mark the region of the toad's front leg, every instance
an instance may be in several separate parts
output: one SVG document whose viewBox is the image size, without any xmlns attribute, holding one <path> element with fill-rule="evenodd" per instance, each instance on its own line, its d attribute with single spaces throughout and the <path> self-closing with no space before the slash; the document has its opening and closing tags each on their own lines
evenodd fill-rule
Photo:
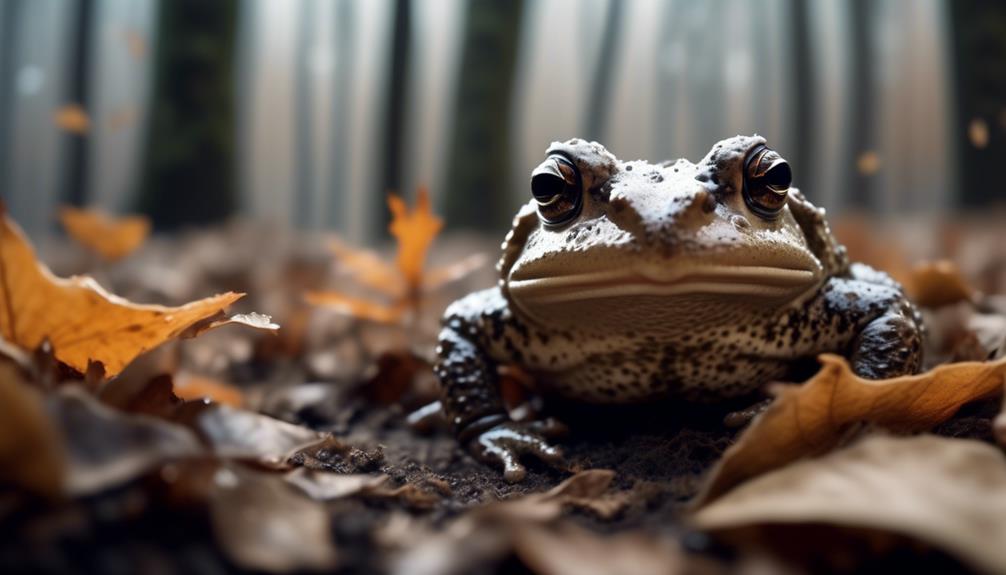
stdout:
<svg viewBox="0 0 1006 575">
<path fill-rule="evenodd" d="M 505 352 L 504 337 L 514 321 L 498 288 L 491 288 L 468 296 L 454 303 L 447 309 L 438 342 L 436 372 L 440 380 L 443 410 L 460 443 L 479 459 L 502 467 L 507 481 L 521 481 L 527 473 L 520 461 L 521 456 L 534 455 L 552 466 L 564 466 L 564 460 L 560 450 L 550 445 L 542 435 L 549 426 L 547 422 L 513 422 L 507 413 L 499 391 L 496 357 Z"/>
<path fill-rule="evenodd" d="M 923 346 L 924 328 L 920 314 L 905 296 L 901 287 L 885 274 L 862 264 L 854 264 L 850 270 L 852 278 L 832 282 L 833 290 L 829 293 L 830 309 L 852 316 L 857 332 L 851 343 L 848 355 L 852 369 L 857 375 L 870 379 L 882 379 L 917 373 L 921 367 Z"/>
</svg>

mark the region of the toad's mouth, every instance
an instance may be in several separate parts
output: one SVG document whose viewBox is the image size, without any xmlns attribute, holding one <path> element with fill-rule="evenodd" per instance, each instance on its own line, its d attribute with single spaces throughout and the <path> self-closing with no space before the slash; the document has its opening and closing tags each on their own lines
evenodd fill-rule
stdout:
<svg viewBox="0 0 1006 575">
<path fill-rule="evenodd" d="M 537 303 L 556 303 L 604 298 L 635 296 L 673 296 L 689 294 L 732 295 L 771 298 L 793 297 L 815 285 L 818 275 L 815 271 L 767 266 L 746 266 L 715 264 L 693 264 L 686 266 L 656 266 L 637 269 L 615 269 L 542 278 L 511 279 L 508 284 L 510 292 L 517 299 L 532 300 Z"/>
</svg>

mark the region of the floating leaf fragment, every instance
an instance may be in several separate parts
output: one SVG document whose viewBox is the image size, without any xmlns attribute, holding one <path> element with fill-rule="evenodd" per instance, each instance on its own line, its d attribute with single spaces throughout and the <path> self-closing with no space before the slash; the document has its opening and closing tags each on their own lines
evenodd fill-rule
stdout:
<svg viewBox="0 0 1006 575">
<path fill-rule="evenodd" d="M 775 401 L 758 416 L 727 451 L 712 472 L 704 491 L 697 499 L 698 505 L 706 505 L 749 479 L 807 456 L 818 455 L 835 447 L 852 426 L 859 423 L 870 423 L 899 431 L 925 430 L 949 418 L 965 403 L 997 393 L 1002 389 L 1006 372 L 1006 359 L 993 362 L 967 362 L 943 365 L 923 374 L 874 381 L 856 377 L 843 357 L 827 354 L 818 357 L 822 365 L 818 373 L 801 386 L 775 386 Z"/>
</svg>

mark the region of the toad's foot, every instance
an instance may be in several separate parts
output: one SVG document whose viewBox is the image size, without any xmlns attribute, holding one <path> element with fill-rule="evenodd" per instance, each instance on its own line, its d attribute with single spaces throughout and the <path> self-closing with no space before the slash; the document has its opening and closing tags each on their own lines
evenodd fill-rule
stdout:
<svg viewBox="0 0 1006 575">
<path fill-rule="evenodd" d="M 480 460 L 493 465 L 501 466 L 504 471 L 504 478 L 510 483 L 522 481 L 526 475 L 526 468 L 519 462 L 522 456 L 533 455 L 547 464 L 558 469 L 567 469 L 566 462 L 561 450 L 548 442 L 544 437 L 557 435 L 563 431 L 564 427 L 553 419 L 549 419 L 542 421 L 520 422 L 506 421 L 498 424 L 482 432 L 468 443 L 469 451 Z"/>
</svg>

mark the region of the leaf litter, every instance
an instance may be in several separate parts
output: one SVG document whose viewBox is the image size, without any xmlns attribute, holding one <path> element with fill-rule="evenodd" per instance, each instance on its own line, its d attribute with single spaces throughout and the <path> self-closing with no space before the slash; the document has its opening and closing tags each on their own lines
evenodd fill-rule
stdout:
<svg viewBox="0 0 1006 575">
<path fill-rule="evenodd" d="M 212 304 L 148 345 L 128 346 L 122 331 L 101 332 L 117 353 L 96 347 L 69 360 L 66 343 L 51 326 L 38 341 L 22 338 L 19 313 L 0 348 L 0 369 L 11 369 L 1 388 L 18 415 L 0 424 L 9 443 L 0 442 L 0 480 L 26 498 L 47 497 L 43 508 L 17 497 L 0 509 L 12 530 L 0 563 L 23 570 L 41 565 L 41 556 L 12 551 L 48 532 L 48 557 L 59 556 L 70 533 L 96 557 L 152 557 L 176 570 L 219 570 L 456 573 L 523 570 L 538 573 L 677 573 L 761 569 L 817 572 L 816 564 L 791 558 L 769 541 L 748 538 L 750 525 L 771 533 L 781 509 L 850 543 L 856 566 L 871 565 L 891 536 L 921 541 L 979 571 L 1000 567 L 983 536 L 998 534 L 998 482 L 973 483 L 1002 472 L 1002 454 L 989 447 L 1000 402 L 1002 356 L 1004 309 L 996 298 L 1006 287 L 986 282 L 975 290 L 950 263 L 900 265 L 899 275 L 926 303 L 927 324 L 932 321 L 928 375 L 883 382 L 857 382 L 833 357 L 804 388 L 783 387 L 774 405 L 739 434 L 721 423 L 727 409 L 669 405 L 561 412 L 573 432 L 562 444 L 572 465 L 569 473 L 531 466 L 526 482 L 513 486 L 460 451 L 443 426 L 417 433 L 407 424 L 407 414 L 437 398 L 427 352 L 435 327 L 412 320 L 417 312 L 435 317 L 448 301 L 492 279 L 475 274 L 485 255 L 471 253 L 471 241 L 436 243 L 455 263 L 427 268 L 425 261 L 442 225 L 423 191 L 412 211 L 400 200 L 389 200 L 399 252 L 391 264 L 376 253 L 336 243 L 329 248 L 342 275 L 326 280 L 327 256 L 321 239 L 304 245 L 252 228 L 236 226 L 151 245 L 104 269 L 118 292 Z M 900 446 L 887 458 L 854 451 L 875 442 L 877 426 L 902 432 L 931 429 L 950 436 L 923 462 L 912 438 L 879 438 Z M 28 269 L 55 285 L 87 290 L 92 282 L 58 279 L 39 263 L 16 226 L 5 218 L 0 264 L 10 270 L 10 247 L 28 249 Z M 260 315 L 226 316 L 200 293 L 248 291 L 249 306 L 272 313 L 289 328 L 272 337 L 273 319 Z M 849 459 L 868 480 L 846 484 L 843 500 L 814 496 Z M 348 306 L 349 319 L 301 305 L 306 291 L 373 305 Z M 523 377 L 506 392 L 515 414 L 539 414 L 543 408 Z M 34 308 L 30 317 L 59 326 L 73 320 L 75 308 L 60 308 L 51 321 Z M 898 538 L 892 545 L 925 562 L 929 556 Z M 202 334 L 229 321 L 256 328 Z M 883 512 L 896 501 L 910 501 L 911 513 Z M 783 413 L 800 404 L 799 433 Z M 986 473 L 951 485 L 964 467 Z M 922 528 L 910 524 L 939 515 L 944 522 Z M 901 500 L 883 495 L 905 482 Z M 774 487 L 780 473 L 794 497 Z M 993 526 L 980 536 L 972 530 L 982 520 Z M 113 304 L 136 305 L 96 290 Z M 970 461 L 958 468 L 943 452 Z M 84 511 L 72 529 L 64 517 Z M 732 500 L 756 488 L 754 500 Z M 786 505 L 751 506 L 785 498 Z M 712 509 L 723 523 L 705 522 Z"/>
</svg>

